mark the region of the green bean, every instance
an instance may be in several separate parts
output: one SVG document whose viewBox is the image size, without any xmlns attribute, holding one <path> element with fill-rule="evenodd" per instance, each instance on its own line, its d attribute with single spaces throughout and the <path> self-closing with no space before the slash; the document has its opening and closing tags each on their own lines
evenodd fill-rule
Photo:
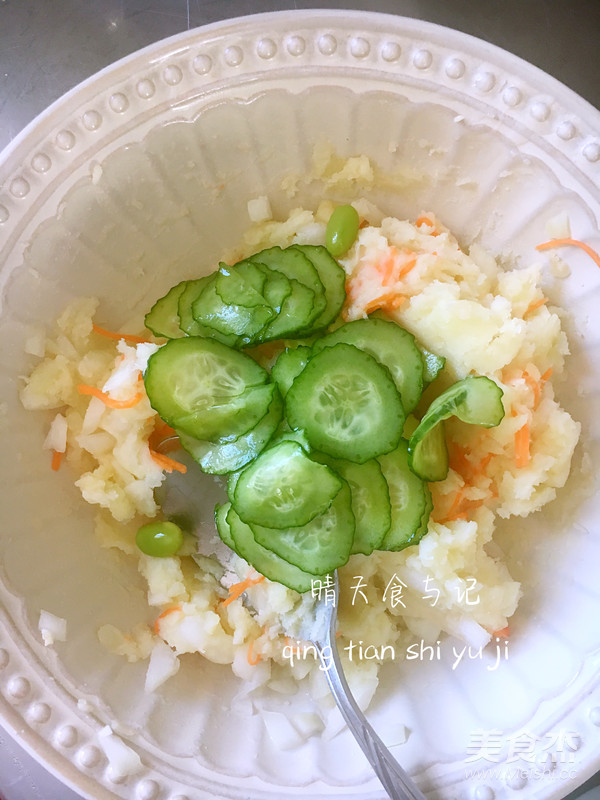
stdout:
<svg viewBox="0 0 600 800">
<path fill-rule="evenodd" d="M 146 555 L 157 557 L 167 557 L 175 555 L 179 550 L 183 543 L 183 534 L 181 528 L 173 522 L 163 520 L 145 524 L 139 528 L 136 534 L 136 545 Z"/>
<path fill-rule="evenodd" d="M 334 258 L 338 258 L 344 255 L 350 248 L 353 244 L 357 236 L 360 222 L 358 212 L 350 205 L 340 205 L 333 212 L 328 221 L 326 231 L 326 245 L 327 249 Z"/>
</svg>

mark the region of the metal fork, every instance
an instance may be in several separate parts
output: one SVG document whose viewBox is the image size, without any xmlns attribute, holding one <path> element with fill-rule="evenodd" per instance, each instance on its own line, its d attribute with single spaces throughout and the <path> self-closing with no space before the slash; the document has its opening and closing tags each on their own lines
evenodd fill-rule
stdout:
<svg viewBox="0 0 600 800">
<path fill-rule="evenodd" d="M 317 606 L 314 618 L 323 620 L 324 624 L 320 626 L 322 633 L 312 641 L 317 651 L 333 696 L 342 715 L 380 780 L 391 800 L 427 800 L 401 767 L 375 732 L 356 703 L 344 676 L 336 645 L 337 610 L 339 593 L 337 570 L 333 576 L 333 591 L 316 602 L 323 605 L 322 618 Z M 198 484 L 177 473 L 172 473 L 156 493 L 157 499 L 167 517 L 185 516 L 189 519 L 190 528 L 199 530 L 202 526 L 209 523 L 205 507 L 213 505 L 222 491 L 214 481 L 206 482 L 199 491 Z M 189 466 L 195 463 L 184 452 L 177 457 Z"/>
<path fill-rule="evenodd" d="M 336 644 L 337 612 L 339 593 L 339 582 L 336 570 L 333 576 L 333 593 L 328 596 L 322 595 L 319 601 L 324 607 L 325 625 L 322 633 L 313 640 L 332 694 L 343 717 L 391 800 L 426 800 L 425 796 L 399 764 L 371 726 L 355 701 L 344 675 Z"/>
</svg>

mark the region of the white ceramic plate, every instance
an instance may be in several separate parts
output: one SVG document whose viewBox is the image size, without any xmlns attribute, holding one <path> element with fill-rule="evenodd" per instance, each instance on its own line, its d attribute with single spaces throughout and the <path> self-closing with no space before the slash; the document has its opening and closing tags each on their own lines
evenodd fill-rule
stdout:
<svg viewBox="0 0 600 800">
<path fill-rule="evenodd" d="M 410 178 L 401 194 L 374 186 L 369 196 L 393 214 L 412 217 L 429 207 L 465 241 L 477 240 L 500 255 L 528 265 L 550 219 L 565 212 L 574 235 L 600 250 L 600 115 L 591 106 L 539 70 L 494 47 L 450 30 L 413 20 L 367 13 L 316 11 L 262 15 L 216 24 L 156 44 L 104 71 L 66 95 L 23 132 L 2 155 L 0 166 L 0 376 L 4 414 L 0 476 L 3 527 L 0 533 L 0 719 L 35 756 L 86 798 L 131 800 L 295 797 L 382 798 L 382 793 L 351 737 L 344 733 L 327 743 L 313 739 L 294 751 L 276 751 L 258 714 L 246 716 L 229 710 L 237 686 L 226 670 L 192 658 L 155 698 L 142 694 L 144 665 L 130 665 L 104 652 L 96 640 L 96 627 L 108 621 L 125 628 L 149 617 L 136 571 L 96 548 L 91 532 L 91 516 L 65 472 L 51 474 L 40 455 L 46 420 L 21 410 L 15 390 L 29 366 L 22 344 L 31 325 L 51 322 L 72 296 L 98 295 L 105 325 L 120 325 L 178 279 L 189 276 L 234 243 L 246 225 L 246 200 L 267 193 L 278 212 L 317 200 L 316 189 L 301 185 L 293 201 L 279 189 L 283 175 L 308 171 L 315 143 L 329 142 L 341 157 L 364 153 L 390 173 L 399 167 Z M 393 664 L 385 673 L 370 718 L 386 738 L 400 718 L 412 733 L 396 754 L 432 798 L 560 798 L 600 767 L 599 625 L 597 499 L 578 490 L 587 480 L 582 447 L 563 499 L 525 524 L 513 519 L 497 536 L 526 594 L 514 620 L 510 659 L 493 673 L 475 660 L 454 671 L 449 659 Z M 584 448 L 594 464 L 599 456 L 600 368 L 599 326 L 600 272 L 582 251 L 568 251 L 572 273 L 562 293 L 573 352 L 561 398 L 583 427 Z M 97 732 L 108 722 L 142 756 L 143 770 L 133 778 L 116 780 L 99 745 Z M 69 640 L 53 649 L 42 646 L 36 624 L 41 607 L 68 619 Z M 514 758 L 520 733 L 536 746 Z M 484 734 L 497 744 L 475 759 Z"/>
</svg>

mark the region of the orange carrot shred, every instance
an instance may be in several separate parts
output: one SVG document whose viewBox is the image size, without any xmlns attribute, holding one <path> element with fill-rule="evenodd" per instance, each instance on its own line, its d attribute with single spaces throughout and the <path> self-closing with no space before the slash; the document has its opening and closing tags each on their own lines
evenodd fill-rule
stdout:
<svg viewBox="0 0 600 800">
<path fill-rule="evenodd" d="M 234 584 L 229 589 L 229 596 L 222 603 L 223 607 L 228 605 L 239 597 L 250 587 L 259 583 L 264 580 L 264 576 L 262 575 L 255 579 L 249 577 L 242 581 Z"/>
<path fill-rule="evenodd" d="M 247 660 L 250 665 L 254 666 L 258 664 L 262 658 L 260 652 L 253 656 L 253 647 L 255 640 L 251 639 L 249 642 L 247 653 Z"/>
<path fill-rule="evenodd" d="M 523 468 L 529 463 L 530 457 L 530 439 L 529 424 L 526 422 L 520 429 L 516 431 L 514 436 L 515 448 L 515 461 L 517 468 Z"/>
<path fill-rule="evenodd" d="M 541 298 L 531 302 L 525 311 L 523 315 L 524 316 L 535 310 L 548 302 L 548 298 Z"/>
<path fill-rule="evenodd" d="M 507 626 L 503 628 L 496 631 L 494 631 L 492 635 L 495 637 L 502 638 L 509 638 L 510 634 L 510 628 L 507 624 Z"/>
<path fill-rule="evenodd" d="M 417 261 L 416 256 L 414 256 L 406 262 L 400 270 L 397 278 L 402 278 L 415 267 Z"/>
<path fill-rule="evenodd" d="M 160 624 L 162 620 L 171 614 L 175 612 L 179 612 L 183 613 L 181 605 L 177 605 L 167 609 L 160 614 L 156 619 L 153 627 L 155 634 L 159 635 L 160 628 Z"/>
<path fill-rule="evenodd" d="M 179 462 L 163 454 L 150 449 L 150 454 L 153 460 L 160 466 L 169 473 L 175 470 L 183 474 L 187 473 L 187 467 Z"/>
<path fill-rule="evenodd" d="M 582 241 L 570 237 L 562 238 L 553 239 L 547 242 L 541 243 L 535 247 L 539 251 L 565 246 L 572 246 L 580 248 L 589 255 L 596 264 L 600 267 L 600 255 L 588 245 Z"/>
<path fill-rule="evenodd" d="M 381 309 L 385 311 L 391 311 L 395 310 L 408 298 L 395 292 L 387 292 L 372 300 L 367 303 L 364 308 L 365 313 L 369 314 L 377 309 Z"/>
<path fill-rule="evenodd" d="M 540 377 L 540 381 L 547 381 L 551 377 L 553 372 L 553 368 L 549 367 Z"/>
<path fill-rule="evenodd" d="M 148 443 L 151 451 L 157 452 L 160 448 L 161 452 L 167 452 L 179 448 L 179 440 L 175 430 L 166 423 L 161 422 L 149 436 Z"/>
<path fill-rule="evenodd" d="M 137 392 L 133 397 L 127 400 L 114 400 L 106 393 L 95 387 L 84 384 L 80 384 L 76 387 L 79 393 L 85 395 L 90 395 L 96 397 L 109 407 L 115 409 L 125 409 L 133 407 L 142 399 L 143 395 L 141 392 Z"/>
<path fill-rule="evenodd" d="M 523 371 L 523 377 L 527 384 L 532 390 L 534 395 L 534 400 L 533 409 L 537 408 L 540 400 L 541 391 L 541 387 L 539 382 L 534 379 L 527 371 Z"/>
<path fill-rule="evenodd" d="M 64 453 L 59 451 L 54 450 L 52 454 L 51 467 L 52 471 L 58 471 L 60 468 L 62 460 Z"/>
<path fill-rule="evenodd" d="M 391 253 L 382 261 L 378 263 L 377 267 L 382 276 L 382 285 L 387 286 L 393 282 L 394 272 L 396 266 L 395 253 Z"/>
<path fill-rule="evenodd" d="M 135 343 L 148 343 L 149 339 L 138 336 L 129 334 L 123 334 L 110 331 L 94 324 L 92 325 L 94 332 L 111 339 L 118 340 L 124 339 L 126 342 Z"/>
</svg>

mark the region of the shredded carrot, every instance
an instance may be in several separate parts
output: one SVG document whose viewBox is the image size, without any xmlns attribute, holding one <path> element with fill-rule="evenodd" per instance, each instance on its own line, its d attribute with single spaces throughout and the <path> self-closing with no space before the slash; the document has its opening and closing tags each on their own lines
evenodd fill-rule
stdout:
<svg viewBox="0 0 600 800">
<path fill-rule="evenodd" d="M 179 440 L 175 430 L 166 423 L 161 422 L 150 435 L 148 441 L 151 451 L 157 452 L 160 448 L 161 453 L 168 452 L 179 448 Z"/>
<path fill-rule="evenodd" d="M 228 605 L 239 597 L 250 587 L 259 583 L 264 580 L 264 576 L 262 575 L 255 579 L 248 577 L 243 581 L 233 584 L 229 589 L 229 595 L 222 603 L 223 607 Z"/>
<path fill-rule="evenodd" d="M 62 460 L 64 453 L 59 451 L 54 450 L 52 454 L 51 467 L 52 471 L 58 471 L 60 468 Z"/>
<path fill-rule="evenodd" d="M 466 483 L 471 483 L 473 479 L 481 476 L 485 476 L 485 471 L 494 454 L 490 453 L 483 457 L 478 464 L 474 464 L 468 457 L 469 451 L 456 443 L 452 443 L 449 460 L 450 467 L 461 476 Z"/>
<path fill-rule="evenodd" d="M 381 309 L 385 311 L 395 311 L 408 298 L 396 292 L 387 292 L 372 300 L 367 303 L 364 308 L 365 313 L 369 314 L 378 309 Z"/>
<path fill-rule="evenodd" d="M 153 460 L 160 466 L 169 473 L 175 470 L 183 474 L 187 473 L 187 467 L 179 462 L 165 455 L 150 449 L 150 454 Z"/>
<path fill-rule="evenodd" d="M 530 436 L 529 425 L 527 422 L 514 434 L 515 452 L 515 461 L 517 468 L 523 468 L 529 463 L 530 457 Z"/>
<path fill-rule="evenodd" d="M 98 398 L 109 407 L 115 409 L 125 409 L 133 407 L 141 400 L 143 396 L 142 392 L 138 392 L 131 398 L 127 400 L 113 400 L 108 394 L 93 386 L 84 384 L 80 384 L 76 387 L 79 393 L 85 395 L 90 395 Z"/>
<path fill-rule="evenodd" d="M 589 255 L 596 264 L 600 267 L 600 255 L 588 245 L 582 241 L 569 237 L 561 238 L 553 239 L 547 242 L 537 245 L 536 248 L 539 251 L 565 246 L 572 246 L 580 248 Z"/>
<path fill-rule="evenodd" d="M 255 640 L 251 639 L 248 645 L 247 656 L 247 660 L 250 665 L 253 666 L 257 665 L 260 661 L 262 657 L 260 653 L 253 655 L 253 647 Z"/>
<path fill-rule="evenodd" d="M 421 216 L 416 220 L 415 225 L 417 227 L 426 226 L 430 227 L 435 228 L 435 224 L 429 217 L 425 216 Z M 436 236 L 440 233 L 434 230 L 432 235 Z"/>
<path fill-rule="evenodd" d="M 553 367 L 549 367 L 541 376 L 539 380 L 543 382 L 549 380 L 549 379 L 552 375 L 553 371 Z"/>
<path fill-rule="evenodd" d="M 528 386 L 532 389 L 534 396 L 534 400 L 533 409 L 537 408 L 540 400 L 541 392 L 541 387 L 540 383 L 533 378 L 527 371 L 523 371 L 523 377 Z"/>
<path fill-rule="evenodd" d="M 496 631 L 494 631 L 492 635 L 495 637 L 502 638 L 509 638 L 510 634 L 510 628 L 511 627 L 507 626 L 506 627 Z"/>
<path fill-rule="evenodd" d="M 146 343 L 150 340 L 139 336 L 128 334 L 123 334 L 110 331 L 94 324 L 92 325 L 94 332 L 111 339 L 118 340 L 124 339 L 126 342 L 135 343 Z"/>
<path fill-rule="evenodd" d="M 177 612 L 183 613 L 181 605 L 176 605 L 169 608 L 162 612 L 156 619 L 154 623 L 153 629 L 156 635 L 159 635 L 160 631 L 160 624 L 162 620 L 171 614 Z"/>
<path fill-rule="evenodd" d="M 398 274 L 398 279 L 403 277 L 415 267 L 417 260 L 416 256 L 411 257 L 401 268 Z"/>
<path fill-rule="evenodd" d="M 548 302 L 548 298 L 541 298 L 531 302 L 525 311 L 523 316 L 525 316 Z"/>
<path fill-rule="evenodd" d="M 387 256 L 379 262 L 378 262 L 376 266 L 382 277 L 382 285 L 387 286 L 392 283 L 395 276 L 394 274 L 397 264 L 397 260 L 398 252 L 396 248 L 392 247 L 388 252 Z"/>
</svg>

